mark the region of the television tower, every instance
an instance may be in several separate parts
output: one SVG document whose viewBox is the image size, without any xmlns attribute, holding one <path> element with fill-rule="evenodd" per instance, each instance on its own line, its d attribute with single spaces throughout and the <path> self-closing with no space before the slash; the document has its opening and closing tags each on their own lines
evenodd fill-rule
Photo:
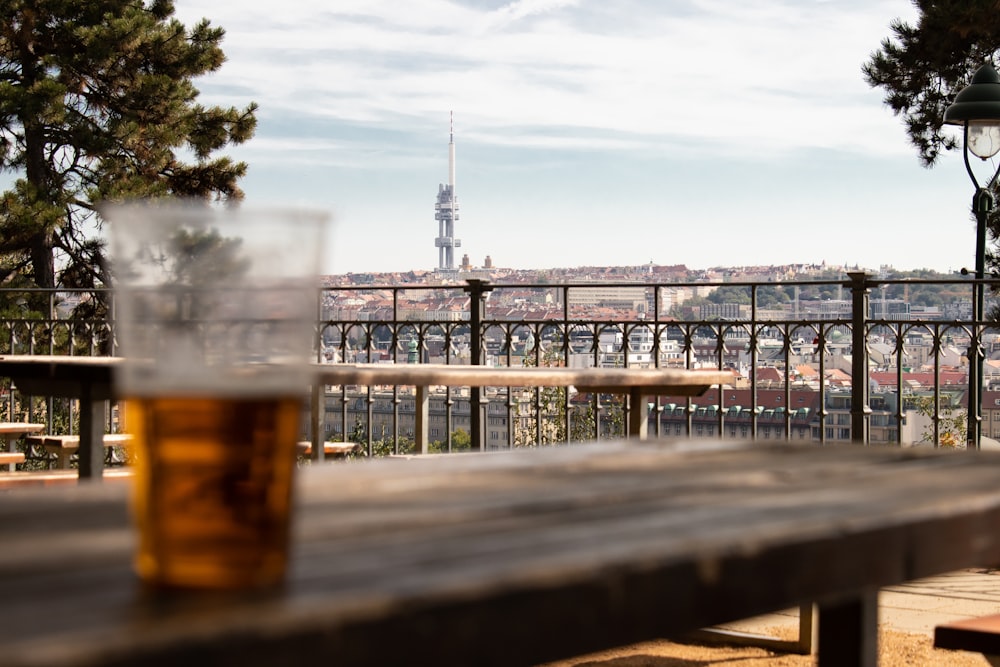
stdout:
<svg viewBox="0 0 1000 667">
<path fill-rule="evenodd" d="M 438 271 L 455 271 L 454 254 L 454 248 L 461 247 L 461 241 L 454 237 L 454 224 L 459 219 L 457 198 L 455 194 L 455 150 L 453 120 L 453 112 L 450 114 L 449 167 L 448 184 L 439 184 L 439 190 L 435 207 L 435 218 L 438 222 L 439 229 L 435 244 L 438 249 Z"/>
</svg>

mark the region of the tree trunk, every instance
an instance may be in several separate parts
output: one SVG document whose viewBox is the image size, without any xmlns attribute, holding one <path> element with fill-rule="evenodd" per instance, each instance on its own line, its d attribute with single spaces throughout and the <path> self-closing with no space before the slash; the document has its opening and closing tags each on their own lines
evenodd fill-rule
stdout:
<svg viewBox="0 0 1000 667">
<path fill-rule="evenodd" d="M 20 120 L 24 130 L 25 152 L 25 178 L 34 188 L 33 196 L 37 202 L 51 203 L 52 185 L 45 157 L 45 147 L 46 137 L 43 127 L 33 115 L 26 115 L 22 109 Z M 53 248 L 54 235 L 46 220 L 41 220 L 39 230 L 29 239 L 29 248 L 32 264 L 32 274 L 37 287 L 50 288 L 55 285 Z M 35 55 L 32 36 L 34 25 L 32 13 L 25 13 L 21 31 L 16 36 L 21 64 L 22 86 L 29 91 L 38 82 L 42 75 L 38 59 Z"/>
<path fill-rule="evenodd" d="M 46 229 L 30 238 L 30 253 L 32 265 L 32 273 L 35 284 L 39 287 L 46 288 L 55 287 L 55 273 L 53 251 L 53 230 Z"/>
</svg>

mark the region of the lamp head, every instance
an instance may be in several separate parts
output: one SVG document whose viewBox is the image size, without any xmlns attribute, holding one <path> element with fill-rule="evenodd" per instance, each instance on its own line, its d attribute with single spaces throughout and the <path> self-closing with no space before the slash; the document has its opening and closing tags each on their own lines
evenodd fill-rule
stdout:
<svg viewBox="0 0 1000 667">
<path fill-rule="evenodd" d="M 971 83 L 957 94 L 954 101 L 946 110 L 943 119 L 944 123 L 965 126 L 966 149 L 982 159 L 990 158 L 1000 152 L 1000 76 L 991 64 L 984 64 L 975 73 Z"/>
</svg>

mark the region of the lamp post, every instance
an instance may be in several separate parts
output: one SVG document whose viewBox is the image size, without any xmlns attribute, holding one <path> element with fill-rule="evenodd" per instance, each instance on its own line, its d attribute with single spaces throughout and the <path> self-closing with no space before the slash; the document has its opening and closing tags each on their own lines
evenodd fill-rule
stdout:
<svg viewBox="0 0 1000 667">
<path fill-rule="evenodd" d="M 996 205 L 992 190 L 1000 173 L 1000 166 L 985 185 L 980 184 L 972 168 L 969 157 L 970 152 L 985 161 L 1000 152 L 1000 76 L 991 64 L 985 64 L 976 71 L 971 83 L 957 94 L 955 100 L 946 110 L 943 119 L 944 123 L 963 126 L 963 154 L 967 171 L 976 189 L 972 205 L 977 224 L 975 277 L 969 362 L 967 449 L 979 449 L 981 432 L 982 371 L 982 357 L 979 323 L 983 317 L 986 240 L 987 219 Z"/>
</svg>

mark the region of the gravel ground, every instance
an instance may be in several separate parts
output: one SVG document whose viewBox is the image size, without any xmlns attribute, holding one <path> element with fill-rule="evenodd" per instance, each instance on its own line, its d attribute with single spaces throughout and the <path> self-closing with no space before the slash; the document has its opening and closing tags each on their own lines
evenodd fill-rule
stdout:
<svg viewBox="0 0 1000 667">
<path fill-rule="evenodd" d="M 805 667 L 815 665 L 815 656 L 781 654 L 758 648 L 713 646 L 657 641 L 652 641 L 570 659 L 549 663 L 543 667 L 702 667 L 721 666 L 744 667 Z M 933 648 L 931 637 L 921 634 L 908 634 L 884 628 L 880 632 L 880 653 L 879 666 L 885 667 L 989 667 L 989 663 L 981 654 L 958 651 L 949 651 Z M 789 639 L 795 635 L 786 627 L 765 628 L 762 634 Z"/>
</svg>

